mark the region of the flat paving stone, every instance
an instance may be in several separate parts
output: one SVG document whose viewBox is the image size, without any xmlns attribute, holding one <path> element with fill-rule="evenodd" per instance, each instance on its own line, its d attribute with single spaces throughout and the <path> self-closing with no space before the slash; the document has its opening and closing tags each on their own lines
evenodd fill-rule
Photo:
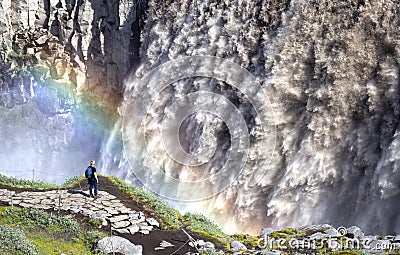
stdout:
<svg viewBox="0 0 400 255">
<path fill-rule="evenodd" d="M 33 205 L 28 203 L 22 202 L 18 205 L 25 208 L 29 208 L 34 206 Z"/>
<path fill-rule="evenodd" d="M 140 226 L 140 230 L 145 230 L 152 231 L 153 227 L 154 226 Z"/>
<path fill-rule="evenodd" d="M 145 218 L 143 217 L 140 219 L 130 219 L 130 222 L 133 224 L 139 224 L 145 221 Z"/>
<path fill-rule="evenodd" d="M 135 233 L 139 232 L 140 229 L 139 226 L 135 225 L 132 225 L 126 229 L 132 234 L 136 234 Z"/>
<path fill-rule="evenodd" d="M 113 231 L 123 234 L 130 234 L 129 230 L 125 228 L 118 229 L 114 228 L 112 228 Z"/>
<path fill-rule="evenodd" d="M 139 233 L 146 235 L 148 235 L 150 232 L 151 231 L 145 230 L 140 230 Z"/>
<path fill-rule="evenodd" d="M 114 216 L 110 218 L 110 220 L 112 223 L 121 221 L 128 220 L 129 218 L 129 216 L 127 215 L 117 215 L 119 216 Z"/>
<path fill-rule="evenodd" d="M 55 201 L 51 199 L 43 199 L 41 202 L 41 204 L 54 204 Z"/>
<path fill-rule="evenodd" d="M 112 225 L 113 227 L 118 229 L 123 228 L 125 228 L 131 225 L 132 224 L 128 221 L 120 221 L 112 223 Z"/>
<path fill-rule="evenodd" d="M 146 220 L 149 224 L 153 226 L 158 227 L 160 226 L 158 221 L 153 218 L 147 218 Z"/>
</svg>

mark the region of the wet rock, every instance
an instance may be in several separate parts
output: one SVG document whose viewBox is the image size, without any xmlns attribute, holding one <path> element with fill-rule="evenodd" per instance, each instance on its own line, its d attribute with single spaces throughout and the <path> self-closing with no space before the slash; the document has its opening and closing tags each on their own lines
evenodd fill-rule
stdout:
<svg viewBox="0 0 400 255">
<path fill-rule="evenodd" d="M 303 231 L 310 232 L 321 232 L 325 231 L 326 228 L 327 230 L 327 226 L 325 225 L 311 225 L 307 226 L 303 226 L 299 228 L 298 228 L 297 232 L 299 233 Z"/>
<path fill-rule="evenodd" d="M 330 236 L 340 236 L 340 232 L 339 234 L 338 230 L 331 226 L 329 226 L 329 228 L 325 230 L 324 229 L 324 233 Z"/>
<path fill-rule="evenodd" d="M 361 239 L 364 235 L 363 231 L 358 227 L 357 226 L 353 226 L 348 228 L 347 227 L 347 232 L 346 236 L 350 238 L 354 238 Z"/>
<path fill-rule="evenodd" d="M 388 240 L 393 241 L 395 238 L 395 236 L 391 235 L 387 235 L 382 238 L 384 240 Z"/>
<path fill-rule="evenodd" d="M 247 250 L 247 247 L 242 243 L 238 241 L 232 241 L 230 244 L 231 250 L 234 251 Z"/>
</svg>

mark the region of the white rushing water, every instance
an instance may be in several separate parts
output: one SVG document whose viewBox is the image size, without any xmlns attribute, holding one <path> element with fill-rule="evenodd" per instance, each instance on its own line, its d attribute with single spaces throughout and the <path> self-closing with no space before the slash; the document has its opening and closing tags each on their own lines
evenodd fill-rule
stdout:
<svg viewBox="0 0 400 255">
<path fill-rule="evenodd" d="M 244 1 L 240 0 L 218 1 L 185 1 L 149 1 L 146 23 L 142 35 L 142 63 L 126 83 L 125 102 L 121 108 L 125 154 L 130 164 L 118 163 L 126 169 L 126 179 L 134 180 L 138 177 L 145 186 L 162 196 L 174 199 L 181 209 L 205 213 L 223 226 L 227 232 L 242 231 L 256 233 L 264 226 L 281 227 L 320 223 L 329 223 L 337 225 L 358 225 L 367 232 L 384 233 L 400 233 L 400 220 L 397 211 L 400 198 L 399 151 L 399 41 L 398 18 L 399 3 L 395 1 Z M 206 58 L 201 60 L 186 57 L 213 56 L 221 59 L 221 63 Z M 249 71 L 254 78 L 243 78 L 239 67 Z M 249 92 L 257 86 L 257 92 Z"/>
</svg>

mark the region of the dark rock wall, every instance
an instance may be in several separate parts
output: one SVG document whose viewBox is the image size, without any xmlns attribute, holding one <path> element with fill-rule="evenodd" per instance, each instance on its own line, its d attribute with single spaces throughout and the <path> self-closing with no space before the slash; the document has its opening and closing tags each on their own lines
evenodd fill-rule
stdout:
<svg viewBox="0 0 400 255">
<path fill-rule="evenodd" d="M 130 69 L 139 62 L 140 26 L 146 5 L 144 1 L 96 1 L 68 0 L 54 1 L 29 0 L 17 1 L 5 0 L 0 3 L 0 106 L 1 121 L 0 141 L 3 145 L 0 153 L 1 171 L 23 171 L 34 168 L 38 171 L 51 172 L 58 169 L 61 175 L 81 174 L 82 169 L 90 159 L 99 159 L 102 145 L 109 135 L 110 130 L 118 117 L 117 108 L 121 101 L 123 89 L 123 79 Z M 52 176 L 51 179 L 63 180 L 63 176 Z"/>
</svg>

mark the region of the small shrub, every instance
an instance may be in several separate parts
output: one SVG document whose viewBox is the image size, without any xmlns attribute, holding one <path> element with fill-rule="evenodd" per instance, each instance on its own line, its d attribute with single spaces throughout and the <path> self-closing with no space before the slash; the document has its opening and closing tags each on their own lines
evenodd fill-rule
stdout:
<svg viewBox="0 0 400 255">
<path fill-rule="evenodd" d="M 59 187 L 55 184 L 52 184 L 48 182 L 39 180 L 40 181 L 34 181 L 12 177 L 7 176 L 2 174 L 0 174 L 0 183 L 3 184 L 14 187 L 25 188 L 44 189 L 53 189 Z"/>
<path fill-rule="evenodd" d="M 194 213 L 186 213 L 184 216 L 185 223 L 189 224 L 188 228 L 193 231 L 216 238 L 219 237 L 226 237 L 226 234 L 221 230 L 219 226 L 209 219 L 203 215 L 202 214 Z"/>
<path fill-rule="evenodd" d="M 214 249 L 216 248 L 206 248 L 200 253 L 203 255 L 216 255 L 220 254 Z"/>
<path fill-rule="evenodd" d="M 65 181 L 65 183 L 61 186 L 64 187 L 70 187 L 78 183 L 84 179 L 86 178 L 83 176 L 71 176 L 73 177 L 68 177 Z"/>
<path fill-rule="evenodd" d="M 85 245 L 88 249 L 94 253 L 98 253 L 98 251 L 96 249 L 97 242 L 103 238 L 106 237 L 106 234 L 102 232 L 98 231 L 88 231 L 83 237 L 83 241 Z"/>
<path fill-rule="evenodd" d="M 99 219 L 90 218 L 89 220 L 89 224 L 92 226 L 97 228 L 101 226 L 102 225 L 102 221 L 103 220 Z"/>
<path fill-rule="evenodd" d="M 7 225 L 0 225 L 0 251 L 10 252 L 10 254 L 38 255 L 36 247 L 29 241 L 21 230 L 16 228 L 13 228 Z"/>
<path fill-rule="evenodd" d="M 79 223 L 71 216 L 61 216 L 50 214 L 42 210 L 30 208 L 28 209 L 23 209 L 15 207 L 9 207 L 1 212 L 2 217 L 1 222 L 12 225 L 19 225 L 25 228 L 43 227 L 43 228 L 57 232 L 65 232 L 77 234 L 80 230 Z"/>
</svg>

